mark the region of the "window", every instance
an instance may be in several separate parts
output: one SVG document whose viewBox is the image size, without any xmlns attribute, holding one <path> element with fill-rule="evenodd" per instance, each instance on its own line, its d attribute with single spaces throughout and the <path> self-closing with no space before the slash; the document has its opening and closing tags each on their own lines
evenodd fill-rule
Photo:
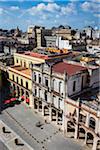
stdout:
<svg viewBox="0 0 100 150">
<path fill-rule="evenodd" d="M 53 106 L 54 105 L 54 101 L 56 97 L 56 96 L 53 95 L 52 102 Z"/>
<path fill-rule="evenodd" d="M 21 86 L 23 86 L 23 80 L 21 78 Z"/>
<path fill-rule="evenodd" d="M 45 91 L 44 94 L 45 101 L 47 101 L 47 91 Z"/>
<path fill-rule="evenodd" d="M 28 82 L 26 80 L 26 87 L 28 90 Z"/>
<path fill-rule="evenodd" d="M 16 61 L 18 64 L 18 59 Z"/>
<path fill-rule="evenodd" d="M 34 81 L 36 81 L 36 73 L 34 71 Z"/>
<path fill-rule="evenodd" d="M 20 62 L 21 64 L 22 67 L 22 61 Z"/>
<path fill-rule="evenodd" d="M 60 106 L 61 101 L 63 100 L 59 98 L 58 101 L 58 109 L 62 108 Z"/>
<path fill-rule="evenodd" d="M 37 89 L 35 87 L 34 91 L 34 95 L 37 96 Z"/>
<path fill-rule="evenodd" d="M 26 90 L 26 96 L 28 99 L 29 95 L 29 94 Z"/>
<path fill-rule="evenodd" d="M 96 122 L 94 118 L 92 116 L 89 121 L 89 127 L 93 129 L 95 129 Z"/>
<path fill-rule="evenodd" d="M 40 96 L 41 93 L 41 89 L 39 87 L 39 98 L 41 95 Z"/>
<path fill-rule="evenodd" d="M 45 85 L 48 86 L 48 80 L 49 79 L 45 78 Z"/>
<path fill-rule="evenodd" d="M 86 116 L 85 116 L 81 114 L 80 113 L 79 120 L 79 121 L 85 123 L 86 121 Z"/>
<path fill-rule="evenodd" d="M 16 77 L 16 81 L 18 84 L 18 77 Z"/>
<path fill-rule="evenodd" d="M 59 82 L 59 93 L 61 93 L 61 86 L 62 82 Z"/>
<path fill-rule="evenodd" d="M 15 84 L 13 84 L 13 89 L 16 90 Z"/>
<path fill-rule="evenodd" d="M 53 79 L 53 84 L 52 85 L 54 90 L 55 84 L 55 79 Z"/>
<path fill-rule="evenodd" d="M 73 84 L 73 93 L 76 89 L 76 81 L 74 81 Z"/>
<path fill-rule="evenodd" d="M 39 83 L 41 83 L 41 77 L 39 73 Z"/>
<path fill-rule="evenodd" d="M 12 78 L 14 82 L 14 75 L 12 75 Z"/>
<path fill-rule="evenodd" d="M 26 62 L 24 62 L 24 66 L 26 69 Z"/>
</svg>

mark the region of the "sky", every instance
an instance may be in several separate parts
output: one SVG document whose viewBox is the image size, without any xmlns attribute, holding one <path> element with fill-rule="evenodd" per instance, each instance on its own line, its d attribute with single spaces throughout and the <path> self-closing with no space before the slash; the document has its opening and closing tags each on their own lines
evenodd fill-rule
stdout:
<svg viewBox="0 0 100 150">
<path fill-rule="evenodd" d="M 50 28 L 54 26 L 64 25 L 68 25 L 75 29 L 80 29 L 86 26 L 98 27 L 99 29 L 100 25 L 100 0 L 0 0 L 0 28 L 7 29 L 16 28 L 17 26 L 24 31 L 26 31 L 29 25 L 39 25 L 47 27 L 45 28 Z"/>
</svg>

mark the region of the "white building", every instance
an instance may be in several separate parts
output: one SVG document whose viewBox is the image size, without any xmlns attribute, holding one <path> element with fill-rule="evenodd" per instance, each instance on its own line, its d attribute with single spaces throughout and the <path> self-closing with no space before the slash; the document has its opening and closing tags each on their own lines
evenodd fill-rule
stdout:
<svg viewBox="0 0 100 150">
<path fill-rule="evenodd" d="M 56 42 L 56 46 L 60 49 L 68 49 L 68 50 L 72 49 L 72 45 L 71 45 L 69 40 L 63 40 L 62 37 L 57 37 Z"/>
<path fill-rule="evenodd" d="M 81 94 L 90 89 L 93 89 L 98 87 L 100 83 L 99 78 L 99 71 L 98 67 L 86 67 L 76 64 L 71 64 L 67 62 L 57 62 L 55 63 L 47 61 L 47 62 L 41 64 L 37 64 L 31 65 L 32 75 L 32 80 L 33 102 L 32 106 L 34 110 L 43 115 L 46 120 L 49 121 L 53 122 L 58 127 L 67 135 L 69 125 L 70 125 L 71 122 L 71 129 L 72 127 L 74 123 L 74 132 L 76 132 L 72 135 L 76 138 L 78 138 L 78 132 L 79 132 L 77 124 L 77 123 L 73 121 L 79 121 L 79 117 L 80 113 L 79 112 L 79 108 L 80 104 L 79 101 L 72 100 L 74 96 L 75 97 L 76 97 Z M 78 116 L 70 116 L 71 113 L 75 114 L 73 110 L 75 110 L 77 115 Z M 98 145 L 95 145 L 95 141 L 93 141 L 93 150 L 97 150 L 94 147 Z M 85 110 L 89 109 L 87 105 Z M 76 110 L 72 108 L 74 107 L 77 108 Z M 99 138 L 95 139 L 98 141 Z M 85 140 L 88 141 L 88 139 Z M 83 109 L 83 104 L 82 107 Z"/>
</svg>

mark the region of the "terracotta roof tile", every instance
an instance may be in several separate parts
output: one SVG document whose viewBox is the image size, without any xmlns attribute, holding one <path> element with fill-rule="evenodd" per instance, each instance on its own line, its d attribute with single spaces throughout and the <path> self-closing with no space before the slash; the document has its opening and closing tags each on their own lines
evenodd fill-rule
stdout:
<svg viewBox="0 0 100 150">
<path fill-rule="evenodd" d="M 87 70 L 87 68 L 85 67 L 74 64 L 69 64 L 65 62 L 60 62 L 54 65 L 53 66 L 53 71 L 59 73 L 63 74 L 64 72 L 65 70 L 66 72 L 69 76 L 70 76 L 77 73 L 81 71 Z"/>
<path fill-rule="evenodd" d="M 30 52 L 26 52 L 22 54 L 29 56 L 34 57 L 36 57 L 42 59 L 49 59 L 49 56 L 47 55 L 40 54 L 38 53 Z"/>
</svg>

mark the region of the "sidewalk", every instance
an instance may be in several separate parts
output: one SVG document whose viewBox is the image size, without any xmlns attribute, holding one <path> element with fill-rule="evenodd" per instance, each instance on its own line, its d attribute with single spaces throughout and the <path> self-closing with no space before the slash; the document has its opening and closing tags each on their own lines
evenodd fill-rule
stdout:
<svg viewBox="0 0 100 150">
<path fill-rule="evenodd" d="M 10 107 L 6 110 L 5 111 L 9 116 L 16 120 L 20 127 L 21 125 L 24 130 L 26 130 L 26 132 L 28 132 L 35 142 L 35 144 L 37 144 L 41 150 L 43 149 L 46 150 L 78 150 L 82 149 L 81 145 L 78 144 L 70 139 L 66 138 L 64 138 L 62 134 L 58 131 L 58 129 L 51 124 L 45 123 L 42 117 L 41 117 L 31 109 L 24 104 L 23 103 L 19 105 L 15 105 L 15 107 Z M 40 121 L 42 124 L 42 126 L 40 127 L 36 127 L 36 124 Z"/>
</svg>

